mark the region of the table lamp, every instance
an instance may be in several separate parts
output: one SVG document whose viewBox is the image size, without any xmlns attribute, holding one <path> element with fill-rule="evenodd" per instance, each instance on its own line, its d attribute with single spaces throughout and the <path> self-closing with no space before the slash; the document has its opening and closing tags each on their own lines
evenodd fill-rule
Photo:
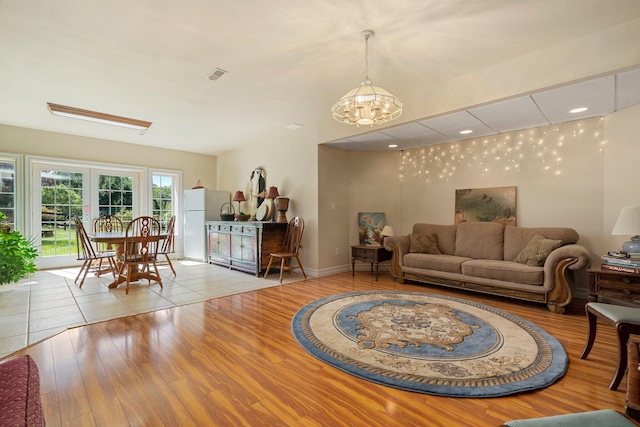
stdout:
<svg viewBox="0 0 640 427">
<path fill-rule="evenodd" d="M 384 246 L 384 239 L 385 237 L 394 236 L 394 232 L 391 226 L 385 225 L 381 232 L 382 240 L 381 244 Z"/>
<path fill-rule="evenodd" d="M 237 214 L 239 214 L 241 213 L 240 206 L 241 202 L 246 200 L 242 191 L 236 191 L 233 200 L 234 201 L 238 202 L 238 210 Z"/>
<path fill-rule="evenodd" d="M 640 253 L 640 206 L 636 206 L 632 207 L 623 207 L 615 224 L 612 231 L 611 235 L 631 235 L 630 241 L 623 243 L 622 250 L 628 253 Z"/>
</svg>

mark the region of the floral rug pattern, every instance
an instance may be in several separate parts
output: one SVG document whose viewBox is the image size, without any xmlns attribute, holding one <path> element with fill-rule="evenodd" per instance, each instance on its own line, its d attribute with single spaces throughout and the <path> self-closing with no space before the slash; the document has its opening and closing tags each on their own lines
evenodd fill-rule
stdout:
<svg viewBox="0 0 640 427">
<path fill-rule="evenodd" d="M 297 341 L 311 354 L 321 360 L 349 373 L 371 381 L 402 389 L 438 395 L 464 397 L 496 397 L 545 387 L 552 384 L 565 374 L 568 362 L 566 352 L 559 342 L 539 327 L 516 316 L 488 306 L 460 299 L 417 292 L 387 291 L 366 291 L 336 295 L 321 299 L 304 307 L 293 317 L 292 330 Z"/>
</svg>

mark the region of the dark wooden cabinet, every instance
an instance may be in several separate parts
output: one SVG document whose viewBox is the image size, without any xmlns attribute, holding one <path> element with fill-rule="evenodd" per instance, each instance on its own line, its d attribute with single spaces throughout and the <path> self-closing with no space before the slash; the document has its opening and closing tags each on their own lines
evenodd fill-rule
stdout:
<svg viewBox="0 0 640 427">
<path fill-rule="evenodd" d="M 392 256 L 392 252 L 387 250 L 381 246 L 359 245 L 352 245 L 351 250 L 352 278 L 355 273 L 355 261 L 371 262 L 371 271 L 373 272 L 375 267 L 375 279 L 378 280 L 379 263 L 385 261 L 390 260 Z"/>
<path fill-rule="evenodd" d="M 633 306 L 640 306 L 640 275 L 636 274 L 606 270 L 601 269 L 599 265 L 588 270 L 589 278 L 589 301 L 600 301 L 604 298 L 610 302 Z"/>
<path fill-rule="evenodd" d="M 269 254 L 279 249 L 286 231 L 287 223 L 265 222 L 242 222 L 220 221 L 206 221 L 208 237 L 208 262 L 226 266 L 230 268 L 252 273 L 259 277 L 260 272 L 265 270 L 269 260 Z"/>
</svg>

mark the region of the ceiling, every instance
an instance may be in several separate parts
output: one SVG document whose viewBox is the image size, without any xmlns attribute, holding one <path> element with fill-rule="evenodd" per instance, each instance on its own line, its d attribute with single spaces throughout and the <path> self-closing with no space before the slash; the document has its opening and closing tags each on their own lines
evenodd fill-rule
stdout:
<svg viewBox="0 0 640 427">
<path fill-rule="evenodd" d="M 395 2 L 319 0 L 291 1 L 156 0 L 90 2 L 83 0 L 48 1 L 36 0 L 0 0 L 0 124 L 214 155 L 291 132 L 286 126 L 296 123 L 307 129 L 337 127 L 342 149 L 386 149 L 388 139 L 413 146 L 418 138 L 425 144 L 452 140 L 460 128 L 473 127 L 477 135 L 556 122 L 576 93 L 590 100 L 602 97 L 610 109 L 637 102 L 637 91 L 624 89 L 628 83 L 637 89 L 638 73 L 621 74 L 574 87 L 562 88 L 415 122 L 368 134 L 370 128 L 361 128 L 361 135 L 352 138 L 353 128 L 333 121 L 329 112 L 333 102 L 360 83 L 364 75 L 364 44 L 359 32 L 369 28 L 377 34 L 369 41 L 369 74 L 373 83 L 406 100 L 415 91 L 581 37 L 640 18 L 639 0 L 447 0 L 403 0 Z M 146 133 L 112 126 L 51 115 L 45 106 L 48 102 L 154 122 Z M 228 72 L 214 81 L 207 78 L 217 67 Z"/>
<path fill-rule="evenodd" d="M 328 144 L 337 148 L 350 151 L 400 150 L 485 136 L 583 119 L 602 116 L 640 103 L 640 69 L 616 74 L 508 100 L 498 102 L 454 113 L 342 139 Z M 586 111 L 575 113 L 569 111 L 579 108 L 587 108 Z"/>
</svg>

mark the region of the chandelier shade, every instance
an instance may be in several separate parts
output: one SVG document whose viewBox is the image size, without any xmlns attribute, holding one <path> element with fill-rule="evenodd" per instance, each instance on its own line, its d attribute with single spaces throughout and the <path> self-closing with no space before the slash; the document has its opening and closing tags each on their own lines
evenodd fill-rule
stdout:
<svg viewBox="0 0 640 427">
<path fill-rule="evenodd" d="M 367 30 L 361 33 L 361 37 L 365 39 L 365 79 L 361 82 L 360 86 L 350 91 L 338 100 L 331 108 L 332 115 L 336 120 L 350 125 L 363 126 L 367 126 L 380 125 L 388 121 L 398 118 L 402 113 L 403 105 L 402 101 L 384 89 L 376 86 L 373 86 L 368 76 L 368 39 L 374 35 L 373 31 Z"/>
</svg>

